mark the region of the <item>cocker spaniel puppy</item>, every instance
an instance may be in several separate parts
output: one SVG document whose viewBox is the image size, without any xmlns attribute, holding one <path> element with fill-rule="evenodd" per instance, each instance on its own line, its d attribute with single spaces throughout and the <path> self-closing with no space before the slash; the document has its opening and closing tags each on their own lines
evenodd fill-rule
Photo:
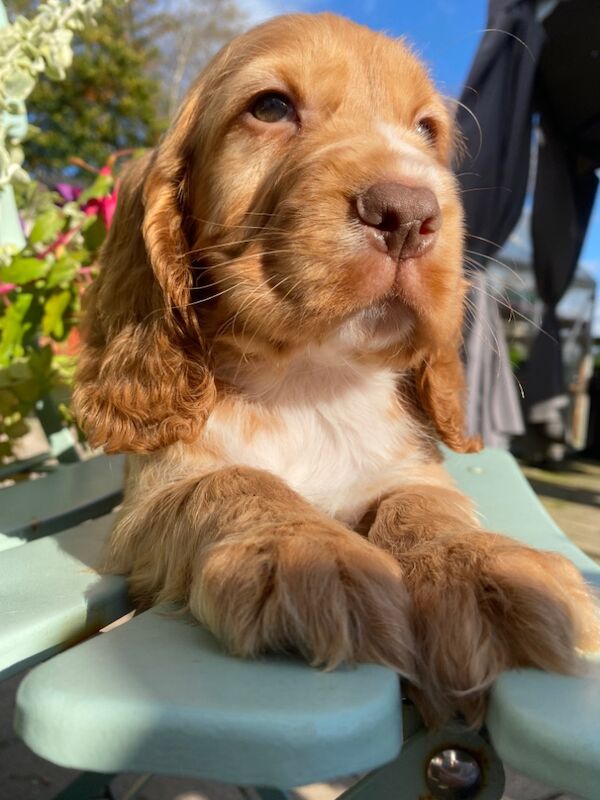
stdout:
<svg viewBox="0 0 600 800">
<path fill-rule="evenodd" d="M 102 254 L 102 269 L 88 300 L 86 337 L 75 400 L 78 416 L 92 443 L 112 452 L 130 452 L 125 500 L 110 545 L 111 570 L 129 574 L 132 594 L 142 607 L 166 600 L 183 602 L 234 654 L 251 657 L 266 651 L 297 651 L 313 664 L 331 668 L 342 662 L 379 662 L 407 676 L 428 723 L 439 723 L 458 710 L 475 724 L 483 718 L 485 691 L 502 670 L 527 664 L 568 673 L 575 668 L 576 648 L 590 645 L 595 627 L 593 607 L 577 570 L 561 556 L 525 548 L 507 537 L 482 531 L 469 499 L 457 491 L 442 465 L 437 441 L 463 453 L 479 448 L 463 431 L 463 371 L 459 354 L 464 294 L 461 204 L 449 162 L 453 137 L 451 120 L 422 65 L 404 44 L 332 15 L 293 15 L 272 20 L 236 39 L 218 54 L 193 85 L 161 146 L 132 164 L 123 178 L 115 220 Z"/>
</svg>

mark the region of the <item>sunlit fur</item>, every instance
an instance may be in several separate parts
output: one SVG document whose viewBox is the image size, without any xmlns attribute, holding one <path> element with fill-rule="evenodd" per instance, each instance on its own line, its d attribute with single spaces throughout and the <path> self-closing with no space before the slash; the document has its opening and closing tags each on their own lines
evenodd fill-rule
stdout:
<svg viewBox="0 0 600 800">
<path fill-rule="evenodd" d="M 470 501 L 456 490 L 441 464 L 437 441 L 463 453 L 479 447 L 464 435 L 461 331 L 465 285 L 462 273 L 462 213 L 449 163 L 453 139 L 450 119 L 420 62 L 404 44 L 331 15 L 296 15 L 273 20 L 236 39 L 213 60 L 189 92 L 174 123 L 158 148 L 132 164 L 122 179 L 116 217 L 101 256 L 102 270 L 89 296 L 75 406 L 92 444 L 130 454 L 125 502 L 110 543 L 110 569 L 129 574 L 132 593 L 142 607 L 167 599 L 182 602 L 237 655 L 248 656 L 271 650 L 300 651 L 311 663 L 331 668 L 343 662 L 376 661 L 406 675 L 428 722 L 435 725 L 459 709 L 474 723 L 482 720 L 485 692 L 501 670 L 527 664 L 571 673 L 576 667 L 576 646 L 591 646 L 595 627 L 592 603 L 577 572 L 561 557 L 540 553 L 479 529 Z M 372 245 L 354 210 L 356 197 L 375 183 L 393 181 L 431 189 L 439 202 L 443 223 L 431 250 L 398 264 Z M 256 96 L 266 90 L 285 92 L 298 115 L 273 124 L 258 121 L 249 111 Z M 434 141 L 425 137 L 417 123 L 425 117 L 437 132 Z"/>
</svg>

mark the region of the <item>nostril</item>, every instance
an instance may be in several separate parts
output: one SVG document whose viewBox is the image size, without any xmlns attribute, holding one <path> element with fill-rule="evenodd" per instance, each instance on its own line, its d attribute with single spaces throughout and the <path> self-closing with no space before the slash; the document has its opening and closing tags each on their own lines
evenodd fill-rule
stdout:
<svg viewBox="0 0 600 800">
<path fill-rule="evenodd" d="M 435 234 L 441 226 L 441 212 L 434 192 L 427 187 L 413 187 L 394 182 L 374 184 L 357 196 L 355 202 L 355 213 L 361 223 L 370 229 L 377 236 L 371 236 L 371 242 L 378 250 L 383 246 L 389 256 L 396 260 L 400 260 L 420 256 L 429 250 L 434 244 Z"/>
<path fill-rule="evenodd" d="M 355 212 L 360 222 L 367 226 L 379 229 L 384 225 L 385 211 L 385 207 L 378 197 L 373 195 L 369 190 L 361 194 L 356 198 L 355 205 Z"/>
<path fill-rule="evenodd" d="M 419 229 L 419 235 L 425 236 L 437 232 L 440 226 L 440 218 L 438 214 L 437 216 L 426 218 L 422 223 Z"/>
<path fill-rule="evenodd" d="M 380 224 L 373 226 L 384 232 L 392 232 L 397 230 L 400 226 L 402 224 L 396 211 L 392 210 L 384 210 Z"/>
</svg>

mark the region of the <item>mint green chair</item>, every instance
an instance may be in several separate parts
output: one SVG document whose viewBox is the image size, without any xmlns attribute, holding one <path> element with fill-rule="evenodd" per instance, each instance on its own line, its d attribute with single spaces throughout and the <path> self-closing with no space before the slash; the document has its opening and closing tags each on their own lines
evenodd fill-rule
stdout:
<svg viewBox="0 0 600 800">
<path fill-rule="evenodd" d="M 17 699 L 15 729 L 33 751 L 54 763 L 87 771 L 61 798 L 105 797 L 102 787 L 117 773 L 132 772 L 201 777 L 256 789 L 263 800 L 283 800 L 289 787 L 359 773 L 367 774 L 343 795 L 344 800 L 500 799 L 503 789 L 502 761 L 559 789 L 593 800 L 600 798 L 600 675 L 592 662 L 589 676 L 575 679 L 528 670 L 504 674 L 493 688 L 485 729 L 475 734 L 456 723 L 436 735 L 425 731 L 413 706 L 405 700 L 397 674 L 375 664 L 325 673 L 292 658 L 270 657 L 248 662 L 228 656 L 210 634 L 188 618 L 163 607 L 150 610 L 97 637 L 92 634 L 130 609 L 124 580 L 95 572 L 112 520 L 110 514 L 76 526 L 0 552 L 0 674 L 7 675 L 45 659 L 22 680 Z M 534 546 L 559 551 L 573 560 L 590 582 L 600 586 L 600 568 L 576 548 L 550 520 L 508 453 L 490 450 L 473 456 L 448 455 L 447 463 L 459 486 L 474 498 L 489 528 L 506 532 Z M 28 484 L 32 493 L 48 478 Z"/>
</svg>

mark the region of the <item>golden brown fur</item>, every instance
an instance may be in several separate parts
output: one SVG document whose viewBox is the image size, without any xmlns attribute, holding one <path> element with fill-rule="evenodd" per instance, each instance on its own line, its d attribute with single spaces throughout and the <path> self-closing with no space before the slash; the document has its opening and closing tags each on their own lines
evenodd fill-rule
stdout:
<svg viewBox="0 0 600 800">
<path fill-rule="evenodd" d="M 480 446 L 464 434 L 460 336 L 465 285 L 462 275 L 462 216 L 456 185 L 448 166 L 453 136 L 449 117 L 421 64 L 403 44 L 331 15 L 298 15 L 276 19 L 236 39 L 217 56 L 190 90 L 173 125 L 158 149 L 132 164 L 123 178 L 115 221 L 102 254 L 102 271 L 90 294 L 75 406 L 92 444 L 131 454 L 124 505 L 111 540 L 111 569 L 129 574 L 132 593 L 143 607 L 165 599 L 183 602 L 236 654 L 249 657 L 268 650 L 299 650 L 311 663 L 332 667 L 342 662 L 371 661 L 387 664 L 410 679 L 427 719 L 434 724 L 458 710 L 475 722 L 482 719 L 485 692 L 500 670 L 527 664 L 570 673 L 575 667 L 575 648 L 593 641 L 593 607 L 577 572 L 563 559 L 479 530 L 469 501 L 454 488 L 439 462 L 436 439 L 463 453 Z M 397 262 L 374 243 L 357 213 L 356 199 L 372 185 L 389 182 L 433 191 L 443 220 L 430 249 Z M 277 122 L 261 120 L 252 109 L 264 92 L 284 93 L 293 111 Z"/>
<path fill-rule="evenodd" d="M 481 532 L 466 498 L 453 489 L 413 485 L 382 500 L 367 538 L 395 556 L 401 567 L 413 605 L 414 632 L 421 683 L 413 692 L 426 720 L 434 723 L 459 709 L 469 721 L 483 722 L 486 691 L 501 671 L 526 666 L 561 672 L 576 672 L 575 647 L 597 647 L 597 621 L 579 573 L 572 564 L 560 555 L 526 548 L 504 535 Z"/>
</svg>

